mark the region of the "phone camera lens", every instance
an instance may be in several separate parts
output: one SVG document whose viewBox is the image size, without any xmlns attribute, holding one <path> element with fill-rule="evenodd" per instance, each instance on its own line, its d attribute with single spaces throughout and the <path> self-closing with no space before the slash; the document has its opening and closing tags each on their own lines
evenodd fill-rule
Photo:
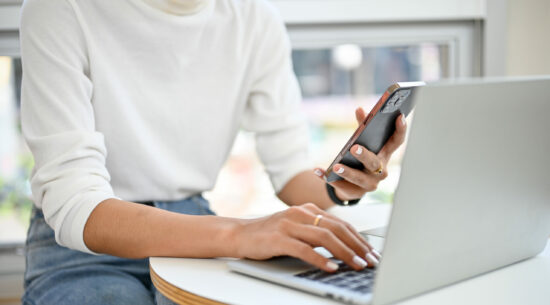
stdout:
<svg viewBox="0 0 550 305">
<path fill-rule="evenodd" d="M 394 105 L 394 106 L 396 109 L 399 108 L 405 99 L 403 98 L 402 98 L 397 101 L 396 102 Z"/>
<path fill-rule="evenodd" d="M 408 90 L 400 90 L 399 92 L 399 96 L 404 99 L 408 97 L 410 95 L 411 91 L 410 89 Z"/>
<path fill-rule="evenodd" d="M 399 105 L 402 103 L 399 95 L 398 94 L 394 94 L 386 103 L 382 110 L 382 113 L 389 113 L 394 112 L 397 108 L 398 110 Z"/>
<path fill-rule="evenodd" d="M 388 104 L 393 106 L 399 99 L 400 98 L 398 94 L 394 94 L 390 100 L 389 99 Z"/>
</svg>

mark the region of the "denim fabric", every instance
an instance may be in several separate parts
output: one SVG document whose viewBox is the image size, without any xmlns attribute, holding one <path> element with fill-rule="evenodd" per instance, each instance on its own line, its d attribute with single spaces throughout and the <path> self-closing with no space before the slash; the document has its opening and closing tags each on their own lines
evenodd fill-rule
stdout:
<svg viewBox="0 0 550 305">
<path fill-rule="evenodd" d="M 46 224 L 41 210 L 34 208 L 26 244 L 25 292 L 22 299 L 23 304 L 36 305 L 56 305 L 75 304 L 90 305 L 101 304 L 134 305 L 175 304 L 155 290 L 150 278 L 148 259 L 128 259 L 107 255 L 93 255 L 70 249 L 61 246 L 56 243 L 53 230 Z M 168 202 L 154 202 L 155 207 L 175 212 L 194 215 L 213 215 L 208 202 L 200 194 L 180 201 Z"/>
</svg>

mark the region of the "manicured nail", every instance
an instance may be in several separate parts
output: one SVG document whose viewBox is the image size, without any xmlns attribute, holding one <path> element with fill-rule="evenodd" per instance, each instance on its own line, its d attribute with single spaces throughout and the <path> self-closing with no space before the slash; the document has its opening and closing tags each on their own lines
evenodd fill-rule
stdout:
<svg viewBox="0 0 550 305">
<path fill-rule="evenodd" d="M 342 174 L 344 172 L 344 168 L 343 167 L 339 167 L 336 171 L 337 174 Z"/>
<path fill-rule="evenodd" d="M 371 252 L 375 254 L 376 256 L 381 257 L 381 255 L 376 249 L 372 249 Z"/>
<path fill-rule="evenodd" d="M 320 169 L 315 169 L 314 172 L 317 176 L 322 177 L 323 173 Z"/>
<path fill-rule="evenodd" d="M 361 155 L 363 150 L 362 147 L 359 146 L 356 150 L 356 154 L 359 155 Z"/>
<path fill-rule="evenodd" d="M 366 255 L 366 259 L 374 264 L 374 266 L 377 266 L 379 263 L 378 259 L 370 253 L 367 253 Z"/>
<path fill-rule="evenodd" d="M 402 125 L 405 125 L 406 123 L 405 116 L 403 115 L 401 115 L 401 121 Z"/>
<path fill-rule="evenodd" d="M 361 268 L 365 268 L 368 265 L 366 261 L 362 259 L 358 256 L 354 256 L 353 259 L 353 263 L 361 267 Z"/>
<path fill-rule="evenodd" d="M 338 264 L 335 263 L 331 261 L 328 261 L 326 265 L 329 270 L 334 271 L 338 270 Z"/>
</svg>

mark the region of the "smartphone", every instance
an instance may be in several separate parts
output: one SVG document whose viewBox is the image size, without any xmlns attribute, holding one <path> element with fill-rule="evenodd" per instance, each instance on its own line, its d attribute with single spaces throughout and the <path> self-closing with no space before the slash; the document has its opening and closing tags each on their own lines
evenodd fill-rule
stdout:
<svg viewBox="0 0 550 305">
<path fill-rule="evenodd" d="M 333 172 L 333 166 L 339 163 L 358 169 L 364 169 L 363 164 L 354 157 L 350 152 L 350 148 L 356 144 L 362 145 L 372 152 L 376 154 L 381 150 L 384 145 L 393 134 L 395 130 L 395 121 L 402 113 L 406 116 L 410 113 L 413 107 L 413 97 L 415 88 L 426 85 L 424 82 L 398 82 L 390 86 L 381 97 L 371 111 L 350 138 L 325 173 L 325 181 L 331 182 L 343 179 Z"/>
</svg>

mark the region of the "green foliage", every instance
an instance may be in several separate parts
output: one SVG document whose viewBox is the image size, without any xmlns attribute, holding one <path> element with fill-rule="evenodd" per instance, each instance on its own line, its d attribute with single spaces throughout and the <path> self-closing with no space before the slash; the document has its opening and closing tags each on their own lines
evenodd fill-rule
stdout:
<svg viewBox="0 0 550 305">
<path fill-rule="evenodd" d="M 15 178 L 8 180 L 3 177 L 0 177 L 0 217 L 11 215 L 15 215 L 21 222 L 27 224 L 29 221 L 33 203 L 31 197 L 30 185 L 29 180 L 30 174 L 34 164 L 33 157 L 29 154 L 24 154 L 19 156 L 17 164 L 17 172 Z"/>
<path fill-rule="evenodd" d="M 376 191 L 368 193 L 366 195 L 370 202 L 371 201 L 387 203 L 392 203 L 393 199 L 394 193 L 390 191 L 380 190 L 382 189 L 377 189 Z"/>
</svg>

